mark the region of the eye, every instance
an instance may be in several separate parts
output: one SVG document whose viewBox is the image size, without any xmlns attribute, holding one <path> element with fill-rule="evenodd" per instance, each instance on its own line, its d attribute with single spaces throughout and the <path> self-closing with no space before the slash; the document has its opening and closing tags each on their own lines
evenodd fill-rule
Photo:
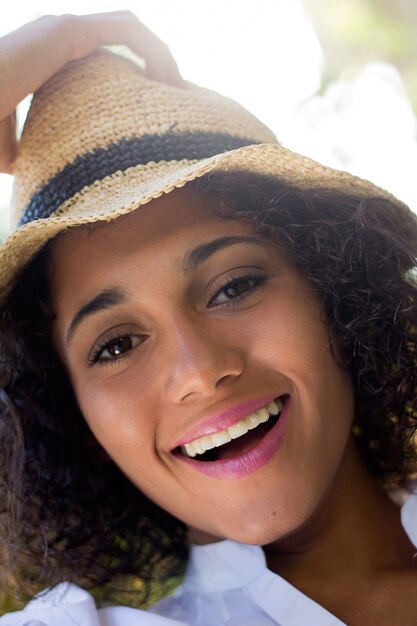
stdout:
<svg viewBox="0 0 417 626">
<path fill-rule="evenodd" d="M 233 278 L 226 283 L 215 295 L 209 302 L 209 306 L 215 306 L 228 303 L 233 300 L 237 300 L 240 301 L 251 294 L 253 292 L 268 278 L 264 275 L 247 275 Z"/>
<path fill-rule="evenodd" d="M 121 360 L 123 358 L 138 345 L 143 342 L 144 338 L 142 335 L 127 334 L 125 335 L 110 337 L 105 337 L 92 350 L 88 358 L 89 365 L 102 364 L 109 363 Z"/>
</svg>

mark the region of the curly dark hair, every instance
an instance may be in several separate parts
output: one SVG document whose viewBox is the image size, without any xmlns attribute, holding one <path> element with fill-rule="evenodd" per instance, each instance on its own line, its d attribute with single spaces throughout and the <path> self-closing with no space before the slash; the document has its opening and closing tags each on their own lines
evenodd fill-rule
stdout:
<svg viewBox="0 0 417 626">
<path fill-rule="evenodd" d="M 1 447 L 0 476 L 0 536 L 4 572 L 11 573 L 28 587 L 54 584 L 65 579 L 84 586 L 103 585 L 122 574 L 133 574 L 143 580 L 144 595 L 152 581 L 181 574 L 187 555 L 187 533 L 184 524 L 154 505 L 123 475 L 92 436 L 79 409 L 64 368 L 53 347 L 50 332 L 53 315 L 49 301 L 48 269 L 51 241 L 26 268 L 0 313 L 0 429 Z M 417 221 L 411 212 L 398 210 L 388 199 L 360 198 L 333 190 L 301 190 L 272 179 L 246 173 L 215 173 L 189 184 L 195 189 L 214 198 L 214 211 L 225 218 L 249 221 L 257 231 L 277 241 L 321 297 L 328 321 L 330 341 L 342 348 L 355 385 L 356 415 L 353 431 L 368 468 L 387 488 L 403 485 L 417 473 L 415 430 L 417 425 L 416 386 L 417 330 L 416 287 Z"/>
</svg>

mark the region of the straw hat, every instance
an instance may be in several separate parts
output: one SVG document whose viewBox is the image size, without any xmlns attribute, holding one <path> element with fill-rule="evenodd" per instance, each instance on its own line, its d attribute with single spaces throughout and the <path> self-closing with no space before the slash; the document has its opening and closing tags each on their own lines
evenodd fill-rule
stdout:
<svg viewBox="0 0 417 626">
<path fill-rule="evenodd" d="M 191 85 L 183 89 L 149 81 L 135 62 L 106 51 L 100 51 L 84 59 L 69 64 L 42 86 L 34 96 L 23 133 L 15 166 L 15 182 L 12 203 L 14 231 L 0 250 L 0 301 L 5 298 L 23 268 L 48 240 L 67 228 L 100 220 L 112 220 L 211 171 L 243 170 L 268 175 L 305 189 L 317 188 L 338 189 L 354 195 L 388 199 L 399 211 L 408 213 L 408 208 L 385 191 L 366 181 L 326 167 L 280 146 L 271 132 L 257 119 L 236 103 L 217 94 Z"/>
</svg>

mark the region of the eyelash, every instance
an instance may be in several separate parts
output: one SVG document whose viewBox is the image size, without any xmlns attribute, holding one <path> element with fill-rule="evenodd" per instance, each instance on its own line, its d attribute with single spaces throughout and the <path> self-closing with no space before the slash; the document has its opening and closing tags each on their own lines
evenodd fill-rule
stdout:
<svg viewBox="0 0 417 626">
<path fill-rule="evenodd" d="M 267 275 L 257 274 L 250 274 L 248 275 L 230 275 L 227 281 L 210 299 L 208 303 L 208 308 L 213 308 L 217 306 L 236 306 L 249 296 L 267 280 Z M 127 357 L 136 346 L 131 347 L 127 352 L 113 358 L 100 359 L 102 353 L 116 343 L 128 339 L 136 338 L 139 339 L 140 335 L 130 334 L 120 334 L 116 332 L 110 333 L 101 338 L 91 351 L 88 357 L 88 366 L 115 364 Z M 234 285 L 244 283 L 253 283 L 248 286 L 247 290 L 238 295 L 230 297 L 227 301 L 219 304 L 214 304 L 215 300 L 223 293 Z"/>
<path fill-rule="evenodd" d="M 245 298 L 249 296 L 267 280 L 267 275 L 263 274 L 257 274 L 233 275 L 231 274 L 228 278 L 227 282 L 219 289 L 209 301 L 208 305 L 211 309 L 214 306 L 236 306 L 242 302 Z M 235 296 L 229 297 L 229 299 L 219 305 L 213 305 L 213 303 L 223 291 L 225 293 L 227 289 L 238 283 L 243 283 L 245 282 L 253 282 L 244 293 Z"/>
<path fill-rule="evenodd" d="M 91 351 L 88 357 L 88 366 L 101 365 L 106 365 L 116 363 L 120 361 L 128 355 L 136 346 L 128 349 L 126 353 L 122 353 L 120 356 L 116 356 L 112 358 L 108 358 L 100 359 L 102 353 L 113 345 L 126 339 L 130 340 L 133 338 L 140 339 L 141 336 L 131 333 L 120 334 L 117 332 L 110 333 L 101 338 Z"/>
</svg>

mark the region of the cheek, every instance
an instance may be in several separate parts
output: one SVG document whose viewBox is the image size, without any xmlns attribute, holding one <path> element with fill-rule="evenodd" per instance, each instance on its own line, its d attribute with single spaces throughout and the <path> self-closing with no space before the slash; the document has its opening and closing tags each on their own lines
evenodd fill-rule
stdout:
<svg viewBox="0 0 417 626">
<path fill-rule="evenodd" d="M 331 352 L 327 328 L 323 321 L 321 309 L 317 306 L 310 295 L 309 302 L 295 294 L 292 298 L 280 299 L 277 303 L 273 301 L 253 316 L 248 322 L 243 341 L 252 362 L 256 361 L 283 373 L 291 379 L 295 378 L 300 384 L 312 385 L 317 387 L 328 383 L 328 379 L 334 377 L 340 380 L 342 372 Z"/>
<path fill-rule="evenodd" d="M 252 364 L 256 370 L 275 373 L 288 383 L 292 396 L 294 411 L 297 417 L 290 427 L 293 445 L 291 449 L 295 460 L 302 450 L 303 459 L 309 459 L 311 464 L 319 472 L 326 467 L 332 472 L 340 460 L 349 435 L 354 414 L 354 392 L 350 373 L 343 368 L 343 356 L 331 348 L 327 327 L 323 321 L 321 309 L 314 302 L 307 304 L 295 298 L 288 307 L 271 308 L 268 313 L 268 323 L 254 324 L 252 333 L 249 339 Z"/>
<path fill-rule="evenodd" d="M 131 451 L 133 441 L 135 451 L 140 452 L 141 458 L 147 450 L 151 452 L 154 448 L 154 442 L 157 425 L 155 420 L 156 408 L 150 398 L 150 394 L 142 393 L 136 376 L 133 381 L 124 371 L 120 378 L 116 376 L 106 379 L 92 385 L 87 384 L 79 385 L 75 384 L 75 392 L 78 399 L 81 411 L 94 435 L 109 454 L 116 462 Z"/>
</svg>

